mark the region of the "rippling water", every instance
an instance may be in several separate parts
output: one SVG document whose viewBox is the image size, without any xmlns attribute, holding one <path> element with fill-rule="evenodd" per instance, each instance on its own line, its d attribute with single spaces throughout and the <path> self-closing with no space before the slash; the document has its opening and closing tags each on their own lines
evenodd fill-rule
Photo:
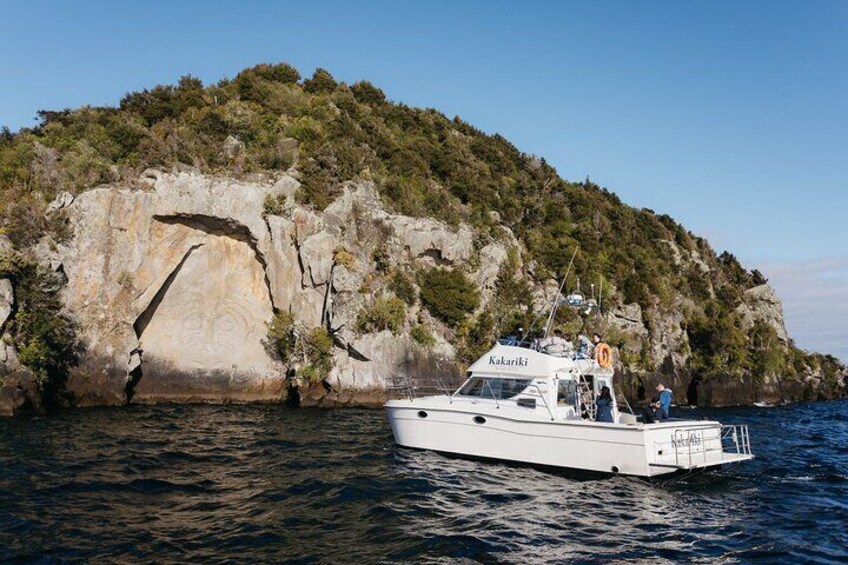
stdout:
<svg viewBox="0 0 848 565">
<path fill-rule="evenodd" d="M 278 406 L 168 406 L 78 410 L 44 418 L 0 420 L 0 559 L 18 562 L 93 561 L 217 562 L 270 561 L 349 563 L 412 561 L 416 562 L 519 563 L 640 561 L 663 562 L 847 562 L 848 551 L 848 402 L 829 402 L 780 407 L 713 410 L 708 414 L 728 422 L 749 423 L 756 460 L 723 472 L 666 484 L 622 477 L 585 481 L 531 469 L 456 459 L 394 447 L 382 410 L 293 410 Z"/>
</svg>

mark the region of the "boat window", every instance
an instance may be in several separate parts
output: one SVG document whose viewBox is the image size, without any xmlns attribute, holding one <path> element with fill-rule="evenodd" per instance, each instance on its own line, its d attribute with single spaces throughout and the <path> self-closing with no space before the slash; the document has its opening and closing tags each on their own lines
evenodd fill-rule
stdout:
<svg viewBox="0 0 848 565">
<path fill-rule="evenodd" d="M 529 379 L 486 378 L 476 377 L 469 380 L 460 390 L 458 395 L 467 396 L 473 396 L 485 398 L 494 398 L 499 400 L 512 398 L 523 391 L 530 383 Z"/>
<path fill-rule="evenodd" d="M 577 383 L 572 380 L 560 380 L 558 384 L 557 399 L 557 405 L 576 406 L 578 397 L 578 392 Z"/>
</svg>

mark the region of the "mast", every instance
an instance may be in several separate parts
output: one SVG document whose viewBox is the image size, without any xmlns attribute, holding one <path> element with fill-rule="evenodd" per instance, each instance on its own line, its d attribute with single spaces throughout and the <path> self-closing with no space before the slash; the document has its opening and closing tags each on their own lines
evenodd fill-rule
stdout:
<svg viewBox="0 0 848 565">
<path fill-rule="evenodd" d="M 565 275 L 561 283 L 555 296 L 554 297 L 550 313 L 544 330 L 543 338 L 547 338 L 551 328 L 559 303 L 559 297 L 561 296 L 562 290 L 567 280 L 568 275 L 575 259 L 578 249 L 576 246 L 571 258 Z"/>
</svg>

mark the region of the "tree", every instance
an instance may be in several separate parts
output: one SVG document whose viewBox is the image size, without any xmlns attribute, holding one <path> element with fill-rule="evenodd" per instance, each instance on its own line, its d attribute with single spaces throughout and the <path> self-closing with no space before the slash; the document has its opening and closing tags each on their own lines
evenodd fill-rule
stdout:
<svg viewBox="0 0 848 565">
<path fill-rule="evenodd" d="M 422 302 L 433 315 L 448 325 L 454 327 L 464 320 L 466 316 L 475 310 L 479 304 L 479 293 L 475 286 L 469 281 L 461 271 L 435 268 L 422 273 L 420 282 Z"/>
<path fill-rule="evenodd" d="M 337 83 L 330 73 L 325 69 L 321 68 L 317 68 L 311 78 L 306 80 L 303 85 L 304 91 L 311 93 L 328 93 L 333 91 L 337 88 Z"/>
</svg>

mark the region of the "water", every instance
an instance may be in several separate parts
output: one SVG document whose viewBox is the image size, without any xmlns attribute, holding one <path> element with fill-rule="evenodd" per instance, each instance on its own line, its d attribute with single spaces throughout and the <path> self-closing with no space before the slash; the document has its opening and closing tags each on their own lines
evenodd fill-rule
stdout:
<svg viewBox="0 0 848 565">
<path fill-rule="evenodd" d="M 422 562 L 426 563 L 677 562 L 848 562 L 848 402 L 827 402 L 782 407 L 714 410 L 708 414 L 728 422 L 749 423 L 756 460 L 721 473 L 668 484 L 623 477 L 587 481 L 525 468 L 456 459 L 394 447 L 382 410 L 293 410 L 278 406 L 170 406 L 77 410 L 43 418 L 0 420 L 0 559 L 18 562 L 225 562 L 288 561 L 306 563 Z"/>
</svg>

